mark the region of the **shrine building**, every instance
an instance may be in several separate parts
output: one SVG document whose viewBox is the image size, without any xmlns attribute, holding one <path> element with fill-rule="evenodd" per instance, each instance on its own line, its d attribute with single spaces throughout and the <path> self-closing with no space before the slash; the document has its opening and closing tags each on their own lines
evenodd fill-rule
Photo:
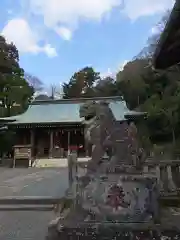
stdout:
<svg viewBox="0 0 180 240">
<path fill-rule="evenodd" d="M 131 118 L 140 116 L 143 114 L 134 111 L 130 111 L 127 107 L 124 101 L 119 97 L 105 97 L 101 98 L 72 99 L 52 100 L 40 100 L 32 102 L 26 112 L 20 115 L 10 117 L 2 118 L 0 120 L 1 124 L 3 122 L 7 124 L 8 128 L 14 130 L 16 133 L 16 140 L 15 145 L 31 145 L 32 150 L 32 156 L 35 158 L 60 158 L 67 157 L 68 151 L 74 148 L 77 148 L 78 157 L 83 157 L 87 156 L 87 146 L 85 146 L 84 133 L 84 127 L 82 123 L 82 120 L 79 116 L 79 111 L 80 105 L 87 101 L 93 100 L 94 101 L 98 101 L 102 100 L 107 101 L 116 118 L 117 121 L 121 122 Z"/>
</svg>

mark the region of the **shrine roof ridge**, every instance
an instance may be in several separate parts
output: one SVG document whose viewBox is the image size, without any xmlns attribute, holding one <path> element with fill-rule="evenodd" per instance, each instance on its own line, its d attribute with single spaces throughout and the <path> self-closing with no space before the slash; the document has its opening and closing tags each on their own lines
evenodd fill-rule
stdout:
<svg viewBox="0 0 180 240">
<path fill-rule="evenodd" d="M 105 101 L 107 100 L 112 101 L 123 101 L 121 96 L 110 96 L 108 97 L 97 97 L 79 98 L 63 99 L 58 99 L 52 100 L 54 99 L 46 100 L 37 100 L 31 101 L 33 102 L 29 105 L 33 105 L 50 104 L 59 104 L 64 103 L 62 104 L 71 103 L 69 104 L 78 103 L 82 103 L 88 101 L 102 101 L 100 100 Z"/>
</svg>

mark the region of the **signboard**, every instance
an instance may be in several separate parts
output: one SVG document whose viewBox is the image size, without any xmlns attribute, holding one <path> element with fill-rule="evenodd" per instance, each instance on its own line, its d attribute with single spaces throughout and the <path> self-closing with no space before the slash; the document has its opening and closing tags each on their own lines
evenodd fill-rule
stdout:
<svg viewBox="0 0 180 240">
<path fill-rule="evenodd" d="M 17 166 L 15 165 L 20 165 L 27 166 L 31 165 L 31 145 L 18 145 L 14 146 L 14 160 L 13 167 Z M 21 163 L 18 162 L 21 161 Z"/>
</svg>

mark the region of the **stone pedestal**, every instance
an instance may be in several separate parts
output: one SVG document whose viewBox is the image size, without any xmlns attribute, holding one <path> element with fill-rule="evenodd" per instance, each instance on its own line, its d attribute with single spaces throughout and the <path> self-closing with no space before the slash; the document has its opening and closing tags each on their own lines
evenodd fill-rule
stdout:
<svg viewBox="0 0 180 240">
<path fill-rule="evenodd" d="M 159 212 L 158 211 L 158 202 L 157 179 L 153 176 L 149 175 L 135 174 L 110 174 L 97 178 L 92 178 L 90 183 L 82 190 L 81 194 L 80 204 L 83 210 L 92 213 L 89 215 L 93 215 L 96 220 L 101 221 L 113 221 L 121 223 L 125 222 L 129 223 L 142 222 L 151 222 L 158 221 Z"/>
</svg>

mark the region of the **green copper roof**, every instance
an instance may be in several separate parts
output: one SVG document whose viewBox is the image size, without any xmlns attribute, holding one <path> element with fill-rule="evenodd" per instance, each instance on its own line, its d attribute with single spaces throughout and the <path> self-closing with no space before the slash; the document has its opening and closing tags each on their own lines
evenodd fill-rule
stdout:
<svg viewBox="0 0 180 240">
<path fill-rule="evenodd" d="M 139 113 L 133 111 L 129 111 L 125 103 L 118 97 L 113 97 L 111 98 L 100 98 L 86 99 L 62 100 L 40 101 L 36 101 L 31 104 L 26 112 L 20 115 L 15 116 L 11 117 L 5 118 L 0 119 L 1 121 L 5 121 L 5 120 L 10 122 L 10 124 L 21 124 L 54 123 L 79 123 L 83 120 L 79 117 L 79 108 L 81 104 L 88 100 L 94 100 L 98 101 L 100 100 L 104 100 L 108 101 L 113 112 L 117 120 L 120 121 L 125 119 L 124 116 L 125 114 L 132 115 L 130 114 L 135 115 Z"/>
</svg>

